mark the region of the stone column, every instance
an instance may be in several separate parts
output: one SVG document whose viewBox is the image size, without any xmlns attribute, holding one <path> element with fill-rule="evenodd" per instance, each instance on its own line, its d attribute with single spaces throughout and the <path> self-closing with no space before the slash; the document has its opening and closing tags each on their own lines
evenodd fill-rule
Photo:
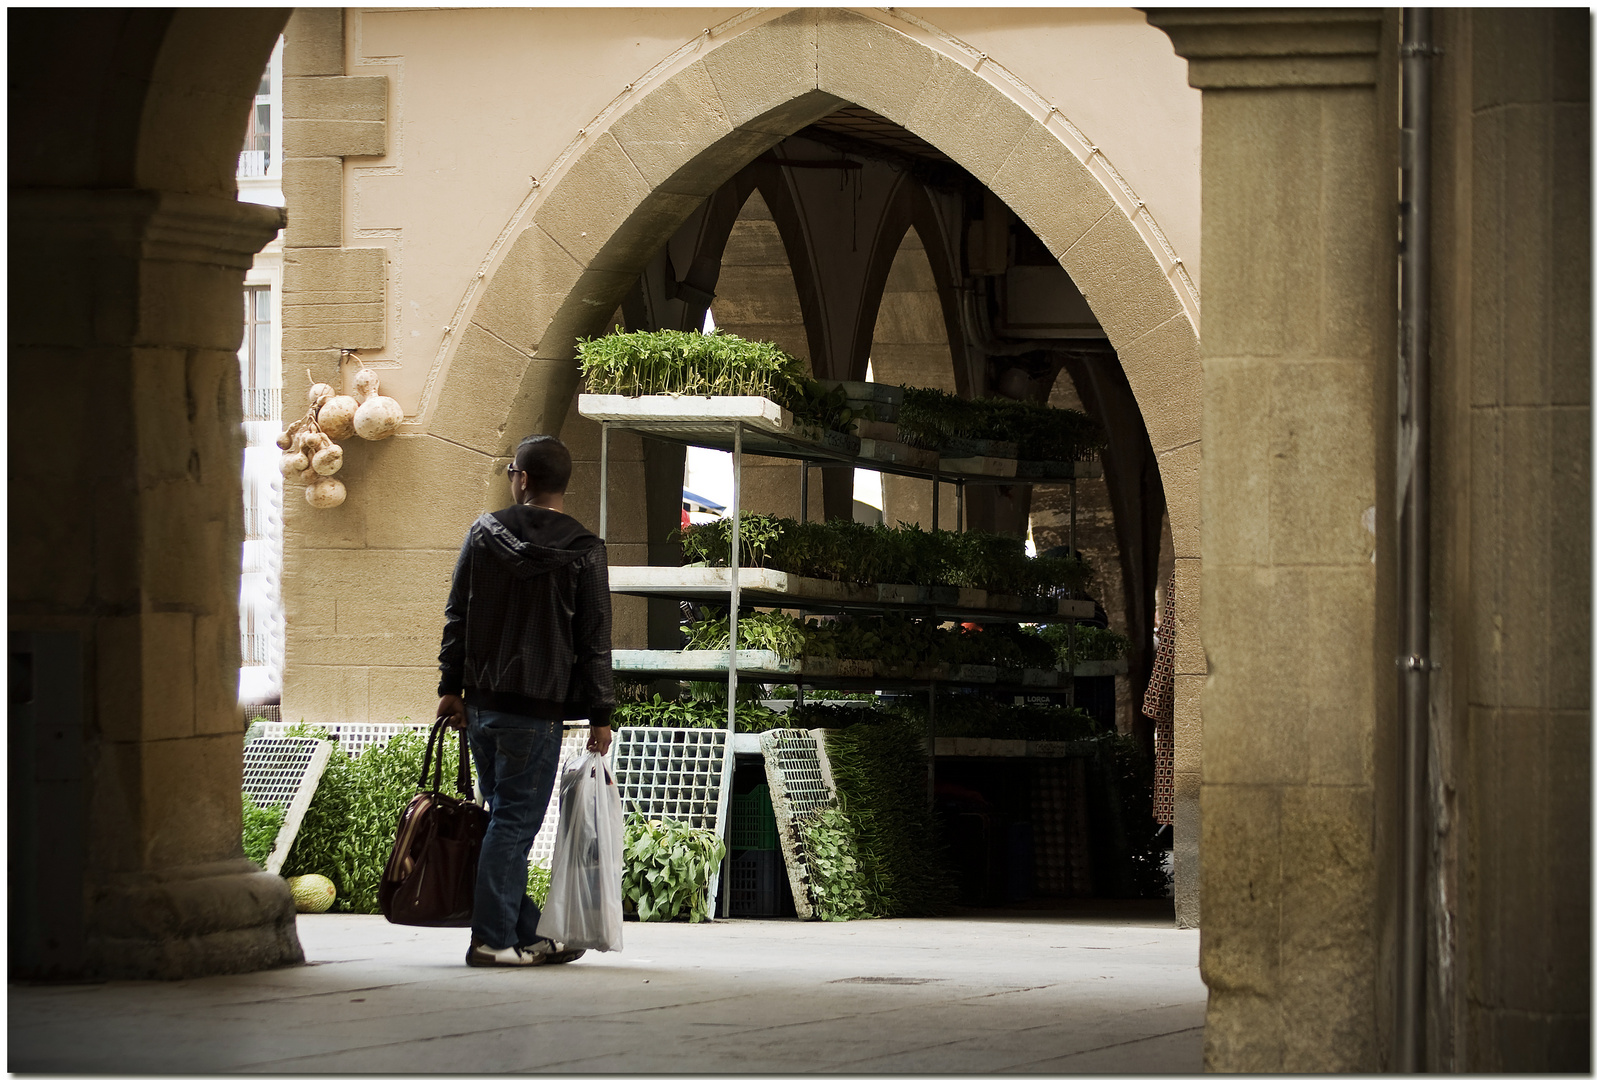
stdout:
<svg viewBox="0 0 1597 1080">
<path fill-rule="evenodd" d="M 241 547 L 241 287 L 252 257 L 282 226 L 282 211 L 219 197 L 150 190 L 20 189 L 11 191 L 11 482 L 11 538 L 13 905 L 12 972 L 43 977 L 181 978 L 301 961 L 288 886 L 242 857 L 241 840 L 242 716 L 237 704 L 239 563 Z"/>
<path fill-rule="evenodd" d="M 1210 990 L 1205 1040 L 1205 1068 L 1226 1071 L 1374 1071 L 1385 1067 L 1383 952 L 1391 923 L 1397 773 L 1391 385 L 1395 352 L 1396 66 L 1394 13 L 1375 10 L 1210 10 L 1150 11 L 1149 21 L 1168 32 L 1203 97 L 1204 364 L 1201 619 L 1210 672 L 1203 694 L 1202 873 L 1202 974 Z"/>
</svg>

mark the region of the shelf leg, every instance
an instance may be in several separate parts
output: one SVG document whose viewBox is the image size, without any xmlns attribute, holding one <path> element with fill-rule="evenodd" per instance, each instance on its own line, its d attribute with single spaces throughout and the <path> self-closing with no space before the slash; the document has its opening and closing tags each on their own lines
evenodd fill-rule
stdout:
<svg viewBox="0 0 1597 1080">
<path fill-rule="evenodd" d="M 799 520 L 801 524 L 807 522 L 807 508 L 810 464 L 808 460 L 800 460 L 800 493 Z"/>
<path fill-rule="evenodd" d="M 737 659 L 738 633 L 738 615 L 740 604 L 740 504 L 743 426 L 740 421 L 733 426 L 733 484 L 730 511 L 732 519 L 730 559 L 729 655 L 728 660 L 726 739 L 724 749 L 716 824 L 717 837 L 724 840 L 728 834 L 728 818 L 736 757 L 733 747 L 738 680 Z M 729 912 L 729 895 L 724 888 L 725 876 L 719 866 L 714 873 L 709 884 L 711 917 Z"/>
<path fill-rule="evenodd" d="M 608 507 L 608 467 L 610 427 L 608 421 L 601 421 L 600 472 L 599 478 L 600 494 L 598 533 L 600 540 L 608 542 L 607 529 Z"/>
<path fill-rule="evenodd" d="M 931 532 L 937 532 L 939 527 L 939 503 L 941 480 L 935 473 L 932 479 L 932 519 Z"/>
<path fill-rule="evenodd" d="M 965 532 L 965 517 L 964 504 L 965 482 L 961 480 L 956 483 L 956 531 L 961 533 Z"/>
</svg>

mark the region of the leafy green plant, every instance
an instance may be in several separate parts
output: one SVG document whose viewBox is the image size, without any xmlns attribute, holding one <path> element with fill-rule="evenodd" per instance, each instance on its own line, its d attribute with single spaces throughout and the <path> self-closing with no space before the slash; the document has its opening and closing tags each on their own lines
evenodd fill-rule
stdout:
<svg viewBox="0 0 1597 1080">
<path fill-rule="evenodd" d="M 808 376 L 804 362 L 782 351 L 775 343 L 746 340 L 736 335 L 719 331 L 708 334 L 669 330 L 616 333 L 577 342 L 580 370 L 591 393 L 633 396 L 660 394 L 703 396 L 764 396 L 790 410 L 799 422 L 829 430 L 847 430 L 855 415 L 840 387 L 829 390 Z"/>
<path fill-rule="evenodd" d="M 286 817 L 286 808 L 282 806 L 259 806 L 246 791 L 242 796 L 243 821 L 242 832 L 244 855 L 259 865 L 264 866 L 272 850 L 281 827 Z"/>
<path fill-rule="evenodd" d="M 551 868 L 529 861 L 527 885 L 526 892 L 540 908 L 546 903 L 552 876 Z"/>
<path fill-rule="evenodd" d="M 923 722 L 886 709 L 839 709 L 817 706 L 814 710 L 850 714 L 833 718 L 825 747 L 838 795 L 838 807 L 853 829 L 854 852 L 871 914 L 886 917 L 932 915 L 947 911 L 953 900 L 953 884 L 926 799 L 927 765 Z"/>
<path fill-rule="evenodd" d="M 623 846 L 624 856 L 622 891 L 624 908 L 637 913 L 640 921 L 671 921 L 686 913 L 690 922 L 702 922 L 708 915 L 708 885 L 711 874 L 725 856 L 727 847 L 711 830 L 695 828 L 684 822 L 658 819 L 647 820 L 634 813 L 626 823 Z"/>
<path fill-rule="evenodd" d="M 1085 590 L 1093 578 L 1090 565 L 1079 556 L 1027 556 L 1022 538 L 976 532 L 924 531 L 914 524 L 902 524 L 896 529 L 848 521 L 808 522 L 744 513 L 740 518 L 740 565 L 773 569 L 808 577 L 849 581 L 961 586 L 1022 595 L 1049 596 Z M 730 565 L 731 521 L 725 518 L 684 528 L 680 534 L 684 564 Z"/>
<path fill-rule="evenodd" d="M 724 728 L 726 719 L 724 693 L 721 701 L 669 701 L 656 694 L 649 702 L 619 705 L 612 717 L 614 727 Z M 747 732 L 757 732 L 787 725 L 783 716 L 751 700 L 740 700 L 735 713 L 737 730 Z"/>
<path fill-rule="evenodd" d="M 1091 626 L 1060 624 L 1052 624 L 1039 628 L 1038 634 L 1054 651 L 1060 666 L 1068 670 L 1079 663 L 1118 660 L 1129 648 L 1131 639 L 1111 629 Z"/>
<path fill-rule="evenodd" d="M 791 659 L 802 654 L 803 646 L 803 632 L 801 623 L 779 612 L 740 613 L 738 623 L 739 648 L 773 650 L 783 659 Z M 687 650 L 726 650 L 730 640 L 729 618 L 713 617 L 707 609 L 700 608 L 700 617 L 687 630 Z"/>
<path fill-rule="evenodd" d="M 385 745 L 369 747 L 356 760 L 334 749 L 283 869 L 284 876 L 317 872 L 333 880 L 344 910 L 359 913 L 377 913 L 377 886 L 390 853 L 399 816 L 416 791 L 427 739 L 418 731 L 403 731 L 390 738 Z M 451 789 L 458 757 L 457 738 L 445 739 L 443 776 Z M 314 734 L 325 730 L 296 727 L 286 734 Z"/>
<path fill-rule="evenodd" d="M 899 439 L 912 446 L 941 451 L 954 438 L 996 440 L 1016 443 L 1019 458 L 1032 461 L 1071 461 L 1088 459 L 1108 445 L 1101 426 L 1080 411 L 1053 408 L 1041 403 L 1000 398 L 967 399 L 938 390 L 906 387 L 897 422 Z"/>
<path fill-rule="evenodd" d="M 876 909 L 886 906 L 879 902 L 873 903 L 869 894 L 856 844 L 856 830 L 853 820 L 836 805 L 824 807 L 800 823 L 809 883 L 816 912 L 823 921 L 840 921 L 872 917 Z"/>
</svg>

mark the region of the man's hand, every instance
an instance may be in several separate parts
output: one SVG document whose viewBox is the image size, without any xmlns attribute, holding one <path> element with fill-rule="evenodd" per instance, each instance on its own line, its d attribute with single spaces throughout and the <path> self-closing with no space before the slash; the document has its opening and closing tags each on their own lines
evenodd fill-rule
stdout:
<svg viewBox="0 0 1597 1080">
<path fill-rule="evenodd" d="M 591 752 L 603 754 L 608 752 L 612 739 L 612 729 L 609 725 L 599 726 L 591 725 L 587 748 Z"/>
<path fill-rule="evenodd" d="M 448 726 L 454 730 L 464 730 L 467 726 L 467 715 L 463 699 L 457 695 L 442 695 L 439 700 L 436 717 L 449 719 Z"/>
</svg>

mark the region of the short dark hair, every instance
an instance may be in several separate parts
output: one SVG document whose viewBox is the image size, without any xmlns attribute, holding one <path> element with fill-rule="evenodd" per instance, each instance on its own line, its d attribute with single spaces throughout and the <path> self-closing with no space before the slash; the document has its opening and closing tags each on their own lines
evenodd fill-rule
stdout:
<svg viewBox="0 0 1597 1080">
<path fill-rule="evenodd" d="M 547 435 L 531 435 L 521 441 L 515 455 L 515 468 L 526 474 L 529 490 L 535 495 L 563 493 L 567 490 L 572 469 L 572 457 L 567 447 L 557 438 Z"/>
</svg>

